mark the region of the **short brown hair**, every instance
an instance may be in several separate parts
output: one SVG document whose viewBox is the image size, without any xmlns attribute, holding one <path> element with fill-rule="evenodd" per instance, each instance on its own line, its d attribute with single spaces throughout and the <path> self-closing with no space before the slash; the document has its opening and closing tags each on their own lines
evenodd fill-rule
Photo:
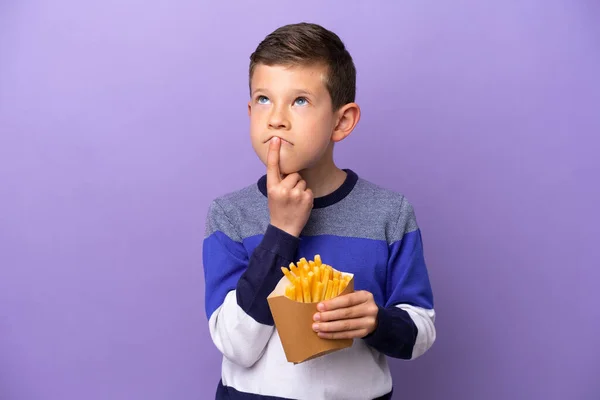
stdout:
<svg viewBox="0 0 600 400">
<path fill-rule="evenodd" d="M 338 35 L 316 24 L 306 22 L 282 26 L 267 36 L 250 56 L 249 77 L 251 81 L 256 65 L 261 64 L 270 66 L 277 65 L 305 65 L 315 63 L 324 63 L 328 69 L 328 75 L 326 81 L 326 86 L 332 100 L 333 109 L 336 110 L 345 104 L 355 102 L 356 84 L 356 70 L 351 56 Z"/>
</svg>

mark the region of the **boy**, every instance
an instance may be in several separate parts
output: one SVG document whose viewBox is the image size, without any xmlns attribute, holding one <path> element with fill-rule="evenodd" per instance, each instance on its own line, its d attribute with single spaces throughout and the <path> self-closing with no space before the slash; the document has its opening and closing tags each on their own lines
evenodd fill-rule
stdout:
<svg viewBox="0 0 600 400">
<path fill-rule="evenodd" d="M 216 399 L 391 399 L 392 382 L 386 356 L 412 360 L 430 349 L 435 339 L 433 299 L 422 249 L 421 237 L 412 208 L 404 197 L 362 179 L 353 170 L 337 168 L 333 160 L 333 146 L 349 135 L 359 121 L 360 109 L 354 101 L 356 72 L 352 59 L 337 35 L 317 25 L 302 23 L 281 27 L 265 38 L 251 56 L 249 75 L 251 98 L 248 104 L 251 142 L 257 155 L 266 166 L 266 174 L 256 183 L 214 200 L 209 209 L 203 252 L 207 313 L 212 340 L 223 355 L 221 380 L 218 385 Z M 318 253 L 324 262 L 355 277 L 355 292 L 319 303 L 315 311 L 313 330 L 326 339 L 349 338 L 355 339 L 351 347 L 295 365 L 286 360 L 266 299 L 283 275 L 281 268 L 303 257 L 311 259 Z"/>
</svg>

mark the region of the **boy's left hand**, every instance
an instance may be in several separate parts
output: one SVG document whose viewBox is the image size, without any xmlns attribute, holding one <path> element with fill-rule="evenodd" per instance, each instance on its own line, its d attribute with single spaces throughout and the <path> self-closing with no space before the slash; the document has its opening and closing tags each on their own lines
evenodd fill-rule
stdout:
<svg viewBox="0 0 600 400">
<path fill-rule="evenodd" d="M 368 335 L 374 331 L 377 325 L 377 320 L 378 308 L 371 293 L 363 290 L 352 293 L 321 302 L 316 306 L 319 311 L 313 317 L 313 330 L 318 333 L 319 337 L 327 339 L 349 339 L 362 338 Z"/>
</svg>

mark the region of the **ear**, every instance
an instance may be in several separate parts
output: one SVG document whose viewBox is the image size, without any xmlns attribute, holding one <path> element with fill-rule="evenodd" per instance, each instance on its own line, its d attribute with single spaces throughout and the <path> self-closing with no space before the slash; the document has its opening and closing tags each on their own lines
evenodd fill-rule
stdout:
<svg viewBox="0 0 600 400">
<path fill-rule="evenodd" d="M 249 101 L 248 104 L 248 116 L 251 116 L 251 101 Z"/>
<path fill-rule="evenodd" d="M 331 140 L 334 142 L 338 142 L 346 138 L 353 131 L 355 127 L 358 123 L 360 119 L 360 107 L 355 103 L 348 103 L 342 107 L 336 112 L 337 116 L 336 120 L 337 120 L 336 126 L 334 128 Z"/>
</svg>

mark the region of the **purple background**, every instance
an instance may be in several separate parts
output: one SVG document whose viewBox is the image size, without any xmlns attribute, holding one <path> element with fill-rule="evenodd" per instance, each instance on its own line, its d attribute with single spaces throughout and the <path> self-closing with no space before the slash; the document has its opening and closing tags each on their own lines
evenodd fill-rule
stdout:
<svg viewBox="0 0 600 400">
<path fill-rule="evenodd" d="M 599 255 L 600 9 L 595 1 L 453 2 L 278 2 L 118 1 L 96 2 L 56 1 L 3 1 L 0 6 L 0 400 L 209 399 L 219 377 L 220 358 L 209 337 L 204 312 L 201 255 L 205 213 L 211 198 L 253 182 L 264 170 L 250 147 L 246 109 L 248 56 L 261 39 L 278 25 L 305 20 L 321 23 L 339 33 L 354 56 L 358 70 L 358 98 L 364 117 L 351 137 L 337 149 L 338 165 L 355 169 L 363 177 L 406 194 L 414 204 L 424 237 L 438 315 L 438 340 L 430 352 L 414 362 L 391 361 L 399 399 L 600 399 Z"/>
</svg>

